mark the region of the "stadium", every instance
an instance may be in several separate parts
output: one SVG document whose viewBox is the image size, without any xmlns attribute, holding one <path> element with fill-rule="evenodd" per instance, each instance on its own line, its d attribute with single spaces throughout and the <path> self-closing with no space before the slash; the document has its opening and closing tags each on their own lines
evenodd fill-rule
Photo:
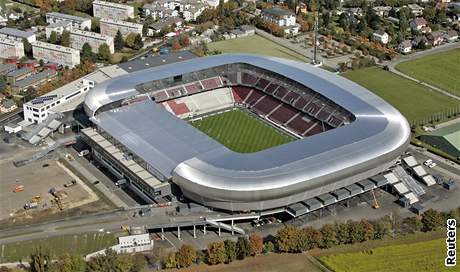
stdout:
<svg viewBox="0 0 460 272">
<path fill-rule="evenodd" d="M 362 87 L 344 78 L 307 64 L 284 59 L 252 55 L 226 54 L 194 59 L 142 70 L 118 77 L 98 85 L 87 95 L 84 107 L 94 126 L 81 131 L 83 140 L 91 146 L 94 157 L 103 163 L 117 178 L 127 180 L 129 185 L 146 200 L 153 202 L 168 195 L 181 196 L 208 207 L 228 211 L 262 211 L 286 207 L 292 204 L 313 199 L 325 200 L 325 195 L 336 197 L 335 201 L 340 200 L 337 192 L 357 193 L 350 189 L 357 183 L 386 172 L 405 151 L 410 141 L 410 128 L 404 117 L 395 109 L 383 100 Z"/>
</svg>

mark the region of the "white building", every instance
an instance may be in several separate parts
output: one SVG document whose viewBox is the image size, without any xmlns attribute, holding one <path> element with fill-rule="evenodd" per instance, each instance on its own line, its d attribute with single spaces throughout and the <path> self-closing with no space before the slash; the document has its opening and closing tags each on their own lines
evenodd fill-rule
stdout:
<svg viewBox="0 0 460 272">
<path fill-rule="evenodd" d="M 291 34 L 296 35 L 298 32 L 300 27 L 296 22 L 296 17 L 294 13 L 288 10 L 280 8 L 274 7 L 276 8 L 270 8 L 262 10 L 261 15 L 262 19 L 271 23 L 274 23 L 283 29 L 285 34 Z"/>
<path fill-rule="evenodd" d="M 135 14 L 132 6 L 115 3 L 103 1 L 95 0 L 97 1 L 93 1 L 93 17 L 112 19 L 117 20 L 123 20 L 129 18 L 134 18 Z"/>
<path fill-rule="evenodd" d="M 201 4 L 196 4 L 198 5 L 191 6 L 184 10 L 182 14 L 185 21 L 196 21 L 197 19 L 205 9 L 205 6 Z"/>
<path fill-rule="evenodd" d="M 405 40 L 399 44 L 398 47 L 398 51 L 401 53 L 406 54 L 411 52 L 412 50 L 412 44 L 410 40 Z"/>
<path fill-rule="evenodd" d="M 66 31 L 70 32 L 72 29 L 72 23 L 67 21 L 60 21 L 62 22 L 53 23 L 46 26 L 45 30 L 46 34 L 46 38 L 49 39 L 51 35 L 52 32 L 55 32 L 60 35 L 65 31 Z"/>
<path fill-rule="evenodd" d="M 118 30 L 120 30 L 121 34 L 126 37 L 128 34 L 133 33 L 142 35 L 142 33 L 143 25 L 141 24 L 134 23 L 118 20 L 113 20 L 104 18 L 100 20 L 100 30 L 101 34 L 110 36 L 115 37 L 116 35 Z"/>
<path fill-rule="evenodd" d="M 20 41 L 15 40 L 7 38 L 0 38 L 0 58 L 10 58 L 14 57 L 21 58 L 24 56 L 24 46 L 22 42 Z"/>
<path fill-rule="evenodd" d="M 6 27 L 0 29 L 0 37 L 5 38 L 13 39 L 19 41 L 23 41 L 21 40 L 26 39 L 31 43 L 32 43 L 36 41 L 36 36 L 34 33 L 30 32 L 23 31 L 13 28 Z"/>
<path fill-rule="evenodd" d="M 67 66 L 70 68 L 72 68 L 79 64 L 80 64 L 80 54 L 79 50 L 67 47 L 37 41 L 32 44 L 33 53 L 33 57 L 38 60 L 42 59 L 46 62 L 50 62 L 57 63 L 63 66 Z"/>
<path fill-rule="evenodd" d="M 72 24 L 72 28 L 75 29 L 80 29 L 82 30 L 87 29 L 91 29 L 91 19 L 87 18 L 60 13 L 55 12 L 51 12 L 46 14 L 46 21 L 49 25 L 50 24 L 61 22 L 69 22 Z"/>
<path fill-rule="evenodd" d="M 98 53 L 99 47 L 104 43 L 108 45 L 111 53 L 113 54 L 115 52 L 114 47 L 114 38 L 110 36 L 92 32 L 79 30 L 72 30 L 70 33 L 70 47 L 76 49 L 81 50 L 84 44 L 87 43 L 91 46 L 93 52 Z"/>
<path fill-rule="evenodd" d="M 145 234 L 139 234 L 126 236 L 122 237 L 118 237 L 118 242 L 119 243 L 109 248 L 111 249 L 119 254 L 126 253 L 133 253 L 137 252 L 150 251 L 153 249 L 154 241 L 150 237 L 148 233 Z M 92 253 L 85 256 L 85 259 L 88 260 L 96 256 L 105 254 L 105 249 Z"/>
<path fill-rule="evenodd" d="M 387 33 L 383 31 L 377 31 L 372 34 L 372 39 L 375 41 L 379 42 L 383 44 L 387 44 L 389 41 L 389 37 L 388 33 Z"/>
<path fill-rule="evenodd" d="M 115 65 L 104 67 L 94 72 L 67 84 L 42 96 L 36 98 L 23 104 L 24 118 L 27 122 L 34 123 L 42 123 L 50 114 L 57 113 L 62 113 L 71 111 L 78 107 L 84 100 L 88 91 L 96 85 L 114 77 L 126 74 L 127 72 Z"/>
</svg>

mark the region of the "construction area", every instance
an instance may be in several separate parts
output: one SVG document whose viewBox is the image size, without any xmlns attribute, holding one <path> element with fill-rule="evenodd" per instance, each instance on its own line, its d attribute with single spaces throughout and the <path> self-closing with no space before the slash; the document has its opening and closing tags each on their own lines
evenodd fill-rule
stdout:
<svg viewBox="0 0 460 272">
<path fill-rule="evenodd" d="M 85 205 L 99 200 L 99 198 L 85 183 L 62 164 L 58 160 L 57 156 L 47 157 L 42 159 L 19 167 L 14 167 L 13 162 L 19 158 L 30 156 L 38 151 L 37 150 L 25 149 L 21 147 L 3 146 L 5 152 L 1 152 L 0 159 L 0 173 L 2 173 L 0 187 L 0 221 L 9 218 L 14 220 L 45 216 Z"/>
</svg>

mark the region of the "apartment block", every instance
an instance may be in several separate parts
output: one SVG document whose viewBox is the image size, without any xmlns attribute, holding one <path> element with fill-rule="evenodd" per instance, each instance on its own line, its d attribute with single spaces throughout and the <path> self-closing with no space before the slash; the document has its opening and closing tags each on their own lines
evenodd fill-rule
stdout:
<svg viewBox="0 0 460 272">
<path fill-rule="evenodd" d="M 50 62 L 57 63 L 63 66 L 67 66 L 70 68 L 72 68 L 79 64 L 80 64 L 80 51 L 75 49 L 38 41 L 32 44 L 33 53 L 33 57 L 38 60 L 42 59 L 46 62 Z"/>
<path fill-rule="evenodd" d="M 36 36 L 33 32 L 29 32 L 20 30 L 13 28 L 5 27 L 0 29 L 0 37 L 5 38 L 7 38 L 18 41 L 23 41 L 21 40 L 26 39 L 31 43 L 32 43 L 36 41 Z"/>
<path fill-rule="evenodd" d="M 129 33 L 133 33 L 142 35 L 142 33 L 143 25 L 141 24 L 134 23 L 118 20 L 106 19 L 104 18 L 100 20 L 100 31 L 102 35 L 106 35 L 114 37 L 116 36 L 118 30 L 121 30 L 120 31 L 123 36 L 127 36 Z"/>
<path fill-rule="evenodd" d="M 100 1 L 96 0 L 97 1 L 93 1 L 93 13 L 94 17 L 110 19 L 117 20 L 123 20 L 129 18 L 134 18 L 134 9 L 132 6 L 104 1 Z"/>
<path fill-rule="evenodd" d="M 72 29 L 80 29 L 82 30 L 87 29 L 91 29 L 91 19 L 87 18 L 60 13 L 55 12 L 51 12 L 46 14 L 46 22 L 49 24 L 54 24 L 60 22 L 70 22 L 72 25 Z"/>
<path fill-rule="evenodd" d="M 99 47 L 104 43 L 108 45 L 111 53 L 114 54 L 114 38 L 110 36 L 92 32 L 87 31 L 75 30 L 70 31 L 70 47 L 79 50 L 81 50 L 84 44 L 87 43 L 92 47 L 93 52 L 98 53 Z"/>
<path fill-rule="evenodd" d="M 24 56 L 24 47 L 22 42 L 7 38 L 0 38 L 0 58 L 10 58 L 14 57 L 21 58 Z"/>
</svg>

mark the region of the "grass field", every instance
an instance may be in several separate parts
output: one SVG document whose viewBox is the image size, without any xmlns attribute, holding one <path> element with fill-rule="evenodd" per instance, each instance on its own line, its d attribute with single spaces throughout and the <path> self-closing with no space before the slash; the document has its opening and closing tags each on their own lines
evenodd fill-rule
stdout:
<svg viewBox="0 0 460 272">
<path fill-rule="evenodd" d="M 36 248 L 40 246 L 44 249 L 49 251 L 52 256 L 60 255 L 64 253 L 77 254 L 81 255 L 86 254 L 114 245 L 116 241 L 114 234 L 98 233 L 89 233 L 87 234 L 57 236 L 44 239 L 32 240 L 26 242 L 6 244 L 0 245 L 0 263 L 11 262 L 16 262 L 20 260 L 26 260 L 30 254 L 34 252 Z"/>
<path fill-rule="evenodd" d="M 405 62 L 400 63 L 395 67 L 400 71 L 417 79 L 423 81 L 460 96 L 460 48 L 436 54 Z"/>
<path fill-rule="evenodd" d="M 362 69 L 344 73 L 343 76 L 359 84 L 373 92 L 391 104 L 396 108 L 410 121 L 418 120 L 431 114 L 440 112 L 447 109 L 458 107 L 458 102 L 446 96 L 433 91 L 412 81 L 406 79 L 379 68 L 373 67 L 374 68 Z"/>
<path fill-rule="evenodd" d="M 397 245 L 380 247 L 369 250 L 351 253 L 347 253 L 320 257 L 320 260 L 331 269 L 336 272 L 365 272 L 372 271 L 376 272 L 405 271 L 416 271 L 420 272 L 437 271 L 453 271 L 444 267 L 444 258 L 446 253 L 445 248 L 445 239 L 438 239 L 429 241 L 402 245 Z"/>
<path fill-rule="evenodd" d="M 249 271 L 252 272 L 322 272 L 316 265 L 309 261 L 307 257 L 303 254 L 270 254 L 256 257 L 249 257 L 242 261 L 235 261 L 229 264 L 225 264 L 212 266 L 206 265 L 196 265 L 189 268 L 180 270 L 183 272 L 187 271 L 192 272 L 245 272 Z"/>
<path fill-rule="evenodd" d="M 307 58 L 291 50 L 281 46 L 258 35 L 255 35 L 247 37 L 215 42 L 208 44 L 209 50 L 218 50 L 224 53 L 248 53 L 271 56 L 303 61 L 308 62 L 310 61 Z"/>
<path fill-rule="evenodd" d="M 239 109 L 236 109 L 219 114 L 207 117 L 203 119 L 192 122 L 192 125 L 208 135 L 212 138 L 234 151 L 242 153 L 250 153 L 260 151 L 275 146 L 290 142 L 294 139 L 269 126 L 262 121 Z"/>
</svg>

